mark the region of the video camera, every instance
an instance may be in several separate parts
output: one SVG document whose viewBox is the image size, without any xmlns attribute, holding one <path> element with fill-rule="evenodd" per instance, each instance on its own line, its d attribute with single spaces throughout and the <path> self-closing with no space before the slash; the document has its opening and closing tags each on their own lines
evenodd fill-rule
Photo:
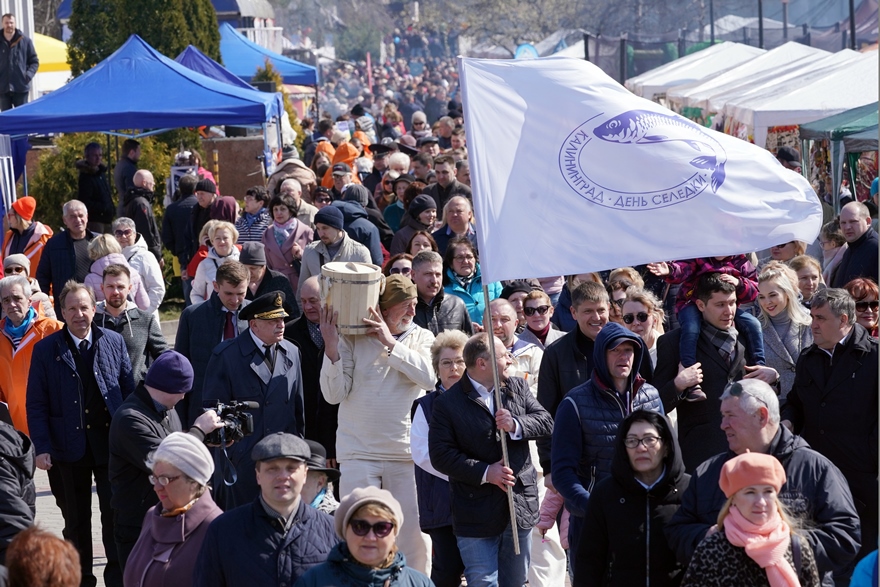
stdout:
<svg viewBox="0 0 880 587">
<path fill-rule="evenodd" d="M 238 441 L 254 432 L 253 415 L 247 412 L 251 410 L 258 409 L 261 404 L 251 401 L 235 401 L 225 404 L 215 400 L 205 402 L 206 408 L 215 410 L 221 420 L 223 427 L 217 429 L 206 435 L 204 443 L 211 445 L 225 445 L 230 442 Z"/>
</svg>

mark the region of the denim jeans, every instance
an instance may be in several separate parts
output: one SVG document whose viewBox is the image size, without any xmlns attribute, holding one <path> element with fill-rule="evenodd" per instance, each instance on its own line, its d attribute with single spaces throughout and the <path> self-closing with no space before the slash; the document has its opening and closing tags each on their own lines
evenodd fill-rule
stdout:
<svg viewBox="0 0 880 587">
<path fill-rule="evenodd" d="M 702 323 L 702 315 L 695 303 L 689 303 L 678 312 L 678 321 L 681 329 L 680 346 L 680 362 L 685 367 L 689 367 L 696 363 L 696 351 Z M 734 320 L 736 328 L 743 338 L 744 345 L 749 353 L 746 359 L 747 365 L 765 365 L 762 328 L 758 319 L 737 307 Z"/>
<path fill-rule="evenodd" d="M 512 527 L 508 524 L 504 532 L 498 536 L 487 538 L 457 537 L 458 545 L 465 568 L 464 572 L 468 587 L 523 587 L 527 579 L 527 574 L 530 561 L 530 551 L 531 529 L 518 529 L 520 555 L 514 555 Z"/>
</svg>

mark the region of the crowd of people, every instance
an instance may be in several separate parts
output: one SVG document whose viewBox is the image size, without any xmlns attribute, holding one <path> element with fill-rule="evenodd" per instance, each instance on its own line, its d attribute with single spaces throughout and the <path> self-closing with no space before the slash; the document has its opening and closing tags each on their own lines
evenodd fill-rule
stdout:
<svg viewBox="0 0 880 587">
<path fill-rule="evenodd" d="M 339 72 L 324 89 L 357 102 L 312 123 L 301 149 L 285 147 L 270 178 L 242 194 L 221 196 L 208 172 L 183 176 L 160 222 L 154 215 L 155 183 L 149 170 L 139 168 L 140 145 L 128 139 L 112 177 L 119 199 L 115 203 L 100 144 L 85 146 L 77 198 L 63 204 L 63 231 L 39 223 L 35 197 L 13 202 L 2 250 L 0 366 L 0 447 L 0 560 L 12 568 L 17 536 L 35 539 L 33 467 L 45 470 L 70 543 L 79 585 L 94 585 L 91 486 L 97 486 L 107 586 L 383 584 L 387 586 L 520 586 L 603 585 L 846 585 L 876 568 L 878 529 L 878 236 L 869 208 L 856 200 L 827 215 L 817 243 L 787 242 L 755 254 L 658 262 L 595 273 L 485 283 L 481 274 L 462 113 L 447 63 L 429 56 L 419 76 L 390 65 L 377 68 L 369 96 L 355 72 Z M 329 262 L 368 263 L 382 269 L 385 284 L 359 335 L 340 334 L 336 310 L 322 297 L 321 268 Z M 180 267 L 186 301 L 174 341 L 166 341 L 159 326 L 165 249 Z M 522 250 L 536 234 L 510 245 L 510 255 Z"/>
</svg>

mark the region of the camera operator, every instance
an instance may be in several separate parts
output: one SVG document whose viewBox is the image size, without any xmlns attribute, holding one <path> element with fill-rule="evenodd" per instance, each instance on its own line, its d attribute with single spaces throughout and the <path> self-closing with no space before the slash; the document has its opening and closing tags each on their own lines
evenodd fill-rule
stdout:
<svg viewBox="0 0 880 587">
<path fill-rule="evenodd" d="M 214 455 L 218 460 L 213 483 L 215 502 L 226 511 L 251 502 L 260 494 L 256 479 L 252 473 L 255 464 L 251 457 L 251 451 L 260 440 L 273 433 L 284 432 L 302 437 L 304 432 L 304 407 L 300 352 L 296 346 L 283 339 L 285 320 L 291 312 L 283 292 L 270 292 L 257 298 L 239 312 L 239 318 L 248 322 L 249 328 L 231 340 L 225 341 L 215 348 L 206 371 L 203 399 L 207 402 L 214 400 L 224 404 L 235 402 L 255 402 L 260 406 L 251 410 L 254 432 L 229 447 L 214 449 L 226 454 Z"/>
<path fill-rule="evenodd" d="M 148 454 L 157 449 L 162 440 L 171 433 L 182 431 L 182 424 L 174 407 L 192 387 L 193 371 L 191 364 L 182 354 L 169 350 L 159 356 L 150 367 L 145 379 L 123 403 L 112 418 L 109 436 L 110 452 L 108 469 L 112 492 L 111 505 L 114 512 L 114 538 L 122 570 L 138 538 L 146 512 L 159 501 L 148 478 L 152 472 L 146 463 Z M 203 442 L 206 435 L 221 426 L 217 413 L 209 409 L 198 417 L 189 432 Z"/>
</svg>

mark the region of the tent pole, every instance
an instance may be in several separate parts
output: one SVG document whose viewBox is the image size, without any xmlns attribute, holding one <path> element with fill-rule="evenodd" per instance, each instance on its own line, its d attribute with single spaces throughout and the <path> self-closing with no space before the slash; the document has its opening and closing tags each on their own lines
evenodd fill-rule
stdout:
<svg viewBox="0 0 880 587">
<path fill-rule="evenodd" d="M 495 349 L 495 338 L 493 332 L 489 302 L 488 285 L 484 282 L 482 286 L 485 304 L 484 319 L 484 329 L 488 334 L 490 357 L 493 370 L 494 395 L 496 411 L 502 408 L 500 388 L 500 380 Z M 518 529 L 514 502 L 513 487 L 508 487 L 507 494 L 514 549 L 516 555 L 520 555 L 520 546 L 518 536 Z M 503 431 L 499 431 L 502 451 L 502 462 L 504 467 L 509 467 L 509 455 L 507 443 L 507 434 Z"/>
<path fill-rule="evenodd" d="M 267 133 L 267 124 L 263 122 L 262 127 L 264 143 L 264 148 L 263 169 L 264 177 L 268 177 L 268 167 L 269 163 L 268 158 L 264 155 L 268 154 L 269 150 L 268 140 Z"/>
</svg>

